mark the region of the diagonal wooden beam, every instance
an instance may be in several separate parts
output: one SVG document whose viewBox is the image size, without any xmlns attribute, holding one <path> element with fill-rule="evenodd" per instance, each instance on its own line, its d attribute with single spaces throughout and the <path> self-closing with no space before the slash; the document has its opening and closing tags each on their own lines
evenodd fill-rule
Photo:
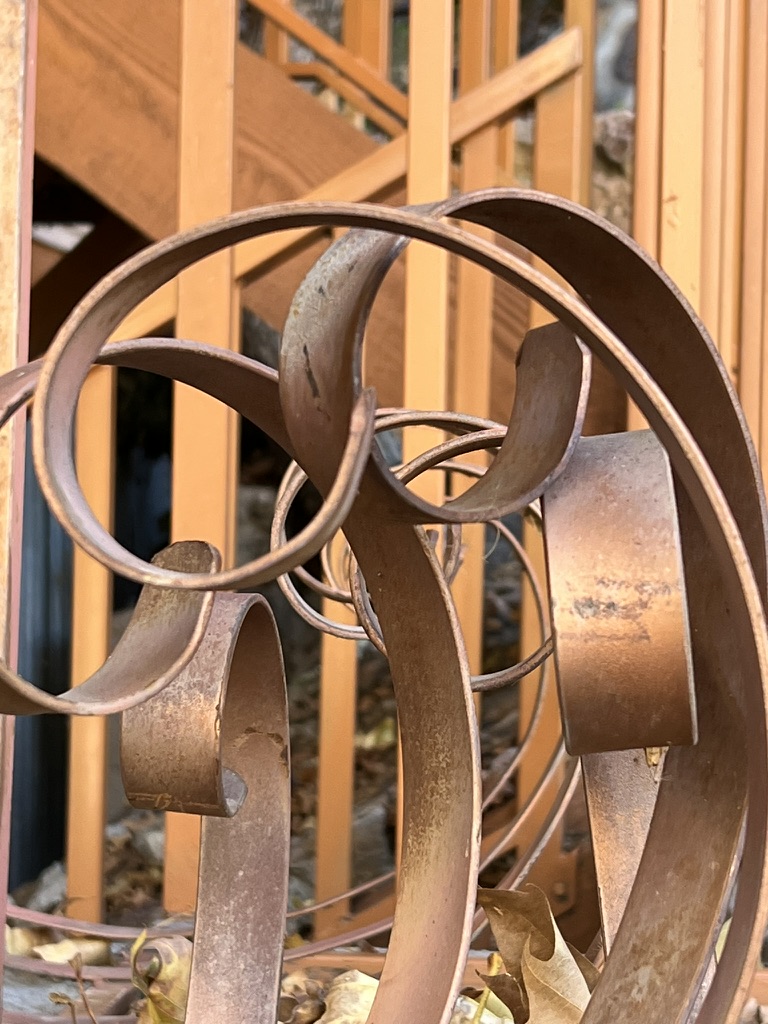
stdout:
<svg viewBox="0 0 768 1024">
<path fill-rule="evenodd" d="M 256 6 L 274 23 L 303 43 L 321 57 L 328 61 L 353 82 L 385 107 L 403 120 L 408 117 L 408 98 L 384 78 L 364 60 L 356 56 L 345 46 L 338 43 L 306 19 L 289 5 L 276 0 L 252 0 Z"/>
<path fill-rule="evenodd" d="M 177 189 L 180 26 L 180 0 L 130 0 L 99 0 L 99 4 L 86 4 L 73 0 L 41 0 L 39 85 L 36 146 L 38 155 L 154 240 L 172 233 L 177 229 Z M 236 49 L 236 109 L 234 209 L 298 197 L 378 147 L 376 143 L 341 118 L 322 108 L 313 97 L 289 80 L 282 71 L 240 44 Z"/>
<path fill-rule="evenodd" d="M 453 102 L 450 114 L 450 141 L 452 145 L 461 143 L 487 126 L 502 120 L 514 109 L 578 70 L 582 65 L 581 33 L 579 28 L 573 27 L 481 85 L 471 90 Z M 372 198 L 399 182 L 405 176 L 407 161 L 407 139 L 402 135 L 305 194 L 303 200 L 327 200 L 360 201 Z M 235 268 L 238 278 L 244 278 L 278 256 L 288 247 L 317 234 L 314 230 L 288 232 L 243 243 L 235 249 Z"/>
<path fill-rule="evenodd" d="M 402 123 L 373 102 L 363 90 L 325 63 L 318 61 L 283 63 L 283 69 L 293 80 L 312 79 L 319 81 L 330 90 L 348 102 L 357 114 L 367 119 L 392 138 L 403 133 L 404 127 Z"/>
<path fill-rule="evenodd" d="M 510 112 L 548 87 L 578 70 L 582 62 L 580 29 L 572 28 L 455 101 L 451 106 L 450 139 L 452 145 L 460 143 L 488 125 L 504 119 Z M 304 194 L 302 200 L 335 200 L 358 201 L 369 199 L 392 187 L 405 176 L 407 158 L 406 137 L 401 136 Z M 243 243 L 235 249 L 235 273 L 238 279 L 246 279 L 277 259 L 288 249 L 317 236 L 315 228 L 287 232 Z M 119 329 L 119 337 L 135 337 L 150 333 L 175 317 L 176 292 L 173 284 L 165 285 L 135 310 Z"/>
</svg>

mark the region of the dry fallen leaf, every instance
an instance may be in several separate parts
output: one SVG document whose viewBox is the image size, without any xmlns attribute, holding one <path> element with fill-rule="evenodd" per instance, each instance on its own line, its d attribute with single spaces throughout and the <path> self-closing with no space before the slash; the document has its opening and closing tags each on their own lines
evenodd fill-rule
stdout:
<svg viewBox="0 0 768 1024">
<path fill-rule="evenodd" d="M 541 890 L 529 885 L 524 892 L 514 892 L 492 889 L 479 889 L 478 900 L 486 913 L 507 973 L 483 978 L 487 985 L 511 1011 L 517 1024 L 576 1024 L 580 1020 L 598 976 L 595 968 L 585 957 L 567 945 L 555 923 L 547 898 Z"/>
<path fill-rule="evenodd" d="M 34 946 L 32 951 L 39 958 L 52 963 L 64 964 L 69 963 L 79 955 L 84 965 L 108 965 L 111 960 L 109 944 L 105 941 L 85 938 L 67 938 L 55 943 L 51 943 Z"/>
<path fill-rule="evenodd" d="M 716 943 L 714 952 L 715 962 L 719 963 L 722 956 L 730 929 L 732 920 L 732 918 L 728 918 L 721 927 Z"/>
<path fill-rule="evenodd" d="M 140 1024 L 183 1024 L 189 984 L 192 953 L 192 943 L 186 938 L 176 935 L 148 940 L 143 932 L 133 945 L 130 958 L 133 984 L 146 996 L 146 1005 L 142 1008 L 139 1018 Z"/>
<path fill-rule="evenodd" d="M 482 1007 L 479 1002 L 466 995 L 460 995 L 456 1001 L 449 1024 L 514 1024 L 510 1015 L 500 1016 L 493 1012 L 488 1006 Z"/>
<path fill-rule="evenodd" d="M 384 750 L 393 747 L 397 744 L 397 725 L 395 719 L 391 717 L 386 717 L 367 733 L 357 733 L 355 737 L 355 749 L 360 750 Z"/>
<path fill-rule="evenodd" d="M 523 954 L 522 973 L 529 1004 L 529 1024 L 578 1024 L 590 998 L 590 993 L 583 976 L 579 970 L 558 929 L 556 933 L 554 952 L 549 959 L 541 959 L 530 953 L 530 938 Z"/>
<path fill-rule="evenodd" d="M 284 1024 L 315 1024 L 325 1012 L 326 1007 L 323 997 L 323 985 L 315 979 L 309 977 L 306 971 L 299 970 L 283 977 L 281 984 L 281 995 L 279 1003 L 278 1020 Z"/>
<path fill-rule="evenodd" d="M 378 981 L 356 970 L 351 970 L 337 977 L 330 985 L 325 997 L 326 1010 L 317 1024 L 365 1024 L 378 988 Z"/>
<path fill-rule="evenodd" d="M 20 927 L 12 927 L 6 924 L 5 929 L 5 948 L 8 955 L 25 956 L 30 956 L 36 946 L 43 945 L 49 936 L 48 930 Z"/>
<path fill-rule="evenodd" d="M 366 1024 L 378 987 L 378 981 L 356 970 L 352 970 L 341 975 L 332 981 L 325 996 L 326 1011 L 316 1024 Z M 486 1007 L 481 1002 L 464 995 L 458 997 L 449 1024 L 513 1024 L 512 1017 L 503 1005 L 490 994 Z"/>
</svg>

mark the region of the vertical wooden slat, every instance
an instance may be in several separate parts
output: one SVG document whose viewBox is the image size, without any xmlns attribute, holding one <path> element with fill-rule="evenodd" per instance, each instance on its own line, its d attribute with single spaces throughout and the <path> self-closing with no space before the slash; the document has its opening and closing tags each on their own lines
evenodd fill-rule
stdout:
<svg viewBox="0 0 768 1024">
<path fill-rule="evenodd" d="M 580 69 L 570 79 L 576 95 L 569 103 L 573 110 L 572 145 L 576 152 L 576 170 L 571 197 L 585 205 L 590 206 L 593 156 L 592 125 L 594 102 L 594 72 L 596 29 L 596 0 L 564 0 L 564 23 L 566 29 L 576 27 L 580 28 L 582 43 L 582 63 Z M 567 104 L 563 100 L 563 109 Z"/>
<path fill-rule="evenodd" d="M 726 60 L 727 64 L 724 139 L 724 169 L 723 173 L 721 281 L 722 295 L 717 336 L 723 358 L 733 378 L 738 381 L 741 280 L 742 224 L 744 205 L 744 156 L 745 100 L 746 6 L 742 0 L 730 0 L 728 14 Z"/>
<path fill-rule="evenodd" d="M 357 675 L 357 651 L 355 642 L 323 634 L 321 645 L 321 664 L 318 739 L 318 756 L 315 896 L 318 901 L 345 891 L 352 885 L 352 832 L 354 797 L 354 775 Z M 319 938 L 340 931 L 349 912 L 349 901 L 341 901 L 315 914 L 315 936 Z M 346 624 L 354 624 L 357 620 L 349 606 L 327 600 L 322 603 L 324 615 Z M 343 548 L 343 539 L 340 534 L 332 549 L 332 555 L 338 556 Z"/>
<path fill-rule="evenodd" d="M 104 717 L 72 718 L 70 728 L 67 822 L 67 913 L 76 918 L 100 922 L 103 913 L 104 835 L 107 813 L 108 722 Z M 110 530 L 113 522 L 115 438 L 115 393 L 116 371 L 112 368 L 100 367 L 91 372 L 84 386 L 77 413 L 75 445 L 79 479 L 87 500 L 103 525 Z M 93 673 L 109 656 L 112 598 L 112 574 L 75 546 L 73 559 L 72 636 L 71 683 L 75 686 Z"/>
<path fill-rule="evenodd" d="M 638 9 L 638 39 L 634 181 L 633 236 L 653 257 L 658 258 L 661 169 L 663 62 L 663 33 L 665 0 L 643 0 Z"/>
<path fill-rule="evenodd" d="M 767 209 L 768 153 L 766 142 L 766 125 L 768 118 L 768 2 L 757 0 L 749 5 L 747 17 L 747 82 L 745 110 L 744 198 L 742 300 L 739 393 L 750 428 L 758 444 L 761 456 L 761 400 L 763 369 L 763 332 L 765 301 L 764 280 L 766 262 L 764 245 Z"/>
<path fill-rule="evenodd" d="M 594 34 L 595 5 L 590 0 L 565 0 L 565 27 L 580 26 L 582 31 L 582 66 L 579 71 L 542 93 L 537 97 L 533 173 L 534 187 L 587 204 L 591 190 Z M 560 713 L 555 686 L 550 683 L 543 701 L 535 743 L 522 763 L 518 775 L 518 798 L 521 805 L 530 797 L 544 771 L 561 733 Z M 541 641 L 532 590 L 524 578 L 521 605 L 521 657 L 531 653 Z M 555 833 L 537 861 L 537 881 L 546 887 L 559 880 L 559 867 L 562 854 L 562 826 Z M 546 589 L 546 575 L 542 539 L 537 530 L 526 521 L 522 539 L 541 587 Z M 542 672 L 536 671 L 521 681 L 519 730 L 522 736 L 530 724 Z M 534 302 L 531 312 L 531 327 L 551 321 L 551 316 Z M 559 782 L 557 777 L 551 781 L 549 792 L 553 799 Z M 533 834 L 524 840 L 532 841 Z"/>
<path fill-rule="evenodd" d="M 363 59 L 384 77 L 388 77 L 391 37 L 392 0 L 344 0 L 343 13 L 343 43 L 354 55 Z"/>
<path fill-rule="evenodd" d="M 662 135 L 662 103 L 664 68 L 663 55 L 664 12 L 665 0 L 643 0 L 638 9 L 638 35 L 634 180 L 633 207 L 633 236 L 656 259 L 659 255 L 660 233 L 660 206 Z M 627 411 L 627 426 L 629 430 L 646 429 L 648 423 L 630 399 Z"/>
<path fill-rule="evenodd" d="M 536 135 L 534 153 L 534 178 L 537 187 L 588 205 L 591 189 L 594 38 L 595 34 L 595 6 L 592 0 L 565 0 L 565 27 L 580 27 L 582 40 L 582 64 L 579 70 L 542 92 L 536 99 Z M 533 326 L 551 320 L 548 314 L 534 313 Z"/>
<path fill-rule="evenodd" d="M 719 4 L 710 5 L 705 18 L 702 157 L 701 256 L 701 286 L 700 315 L 718 345 L 721 300 L 720 275 L 722 245 L 725 126 L 727 98 L 727 64 L 728 0 L 723 0 Z"/>
<path fill-rule="evenodd" d="M 493 0 L 492 48 L 492 73 L 494 74 L 512 64 L 517 59 L 519 48 L 519 23 L 520 17 L 519 0 Z M 499 183 L 514 184 L 515 157 L 515 129 L 513 121 L 501 126 L 498 135 L 498 163 L 502 176 Z"/>
<path fill-rule="evenodd" d="M 357 678 L 357 651 L 353 642 L 323 635 L 321 643 L 318 752 L 315 897 L 319 902 L 350 888 L 352 879 L 352 832 L 354 805 L 354 772 Z M 346 0 L 343 10 L 343 43 L 355 56 L 363 58 L 384 77 L 388 70 L 391 0 Z M 349 901 L 341 901 L 315 914 L 315 936 L 319 938 L 339 931 L 349 913 Z M 357 620 L 347 606 L 325 599 L 322 612 L 329 618 L 353 625 Z M 340 537 L 334 544 L 334 555 L 338 556 L 342 549 Z"/>
<path fill-rule="evenodd" d="M 264 56 L 273 63 L 280 65 L 289 62 L 289 40 L 287 32 L 266 17 L 264 23 L 264 33 L 263 38 Z M 284 3 L 290 3 L 292 0 L 280 0 Z"/>
<path fill-rule="evenodd" d="M 3 127 L 0 139 L 0 293 L 0 373 L 6 373 L 26 361 L 29 319 L 32 201 L 32 171 L 34 151 L 34 116 L 37 4 L 34 0 L 0 0 L 0 123 Z M 16 663 L 20 590 L 21 522 L 24 470 L 24 418 L 18 417 L 0 433 L 0 576 L 0 653 L 12 663 Z M 13 749 L 13 717 L 0 717 L 0 899 L 4 917 L 8 877 Z M 4 966 L 4 947 L 0 952 L 0 985 Z"/>
<path fill-rule="evenodd" d="M 697 3 L 667 3 L 664 20 L 664 69 L 662 93 L 663 113 L 661 168 L 659 261 L 698 312 L 701 300 L 701 267 L 704 105 L 704 5 Z"/>
<path fill-rule="evenodd" d="M 451 161 L 449 114 L 452 95 L 453 57 L 453 5 L 436 0 L 425 0 L 410 7 L 408 124 L 407 145 L 407 200 L 410 205 L 443 199 L 450 191 Z M 413 241 L 407 249 L 405 270 L 404 365 L 403 395 L 405 407 L 426 410 L 438 410 L 447 408 L 448 362 L 448 252 Z M 444 488 L 442 473 L 423 475 L 414 483 L 421 495 L 435 504 L 442 503 Z M 428 431 L 413 429 L 404 433 L 403 457 L 406 462 L 430 445 Z M 396 849 L 399 858 L 402 811 L 400 777 L 398 789 L 398 834 Z"/>
<path fill-rule="evenodd" d="M 409 204 L 425 203 L 447 197 L 450 189 L 450 151 L 449 115 L 452 87 L 453 57 L 453 28 L 452 5 L 439 0 L 425 0 L 411 6 L 409 49 L 409 119 L 407 141 L 407 199 Z M 415 241 L 408 248 L 406 258 L 404 401 L 406 407 L 421 409 L 445 409 L 447 400 L 448 269 L 448 253 Z M 426 474 L 418 483 L 420 493 L 436 502 L 442 501 L 443 488 L 440 474 Z M 404 456 L 407 461 L 425 447 L 419 429 L 405 433 Z"/>
<path fill-rule="evenodd" d="M 463 412 L 487 418 L 490 410 L 493 297 L 493 281 L 489 273 L 462 259 L 457 267 L 456 320 L 452 406 Z M 476 674 L 482 671 L 484 595 L 484 552 L 485 528 L 481 523 L 462 527 L 463 565 L 452 590 L 461 624 L 471 671 Z M 491 18 L 491 0 L 481 0 L 471 3 L 463 1 L 460 14 L 459 91 L 463 94 L 487 80 L 490 74 Z M 464 192 L 490 186 L 496 183 L 499 140 L 497 127 L 490 126 L 468 138 L 462 149 L 461 181 Z M 461 493 L 472 481 L 457 476 L 452 483 L 453 493 Z M 467 459 L 476 462 L 483 459 L 480 454 Z M 475 702 L 479 713 L 479 699 Z"/>
<path fill-rule="evenodd" d="M 738 360 L 738 311 L 743 169 L 744 37 L 744 7 L 741 0 L 724 0 L 706 7 L 703 144 L 701 289 L 700 314 L 713 337 L 731 375 L 735 377 Z"/>
<path fill-rule="evenodd" d="M 234 68 L 238 10 L 237 0 L 223 0 L 214 6 L 203 0 L 182 0 L 179 154 L 179 225 L 182 229 L 232 210 L 234 148 Z M 233 564 L 238 455 L 237 422 L 233 413 L 190 388 L 174 385 L 172 488 L 172 539 L 206 539 L 221 550 L 225 563 Z M 176 332 L 179 337 L 206 341 L 224 347 L 237 347 L 239 334 L 239 307 L 236 300 L 231 252 L 221 252 L 184 272 L 179 278 Z M 188 911 L 194 907 L 199 849 L 199 819 L 186 815 L 167 815 L 164 903 L 170 912 Z"/>
<path fill-rule="evenodd" d="M 765 196 L 768 192 L 768 102 L 764 111 L 765 119 L 763 123 L 763 140 L 766 150 L 762 166 L 763 177 L 761 182 L 764 205 L 757 208 L 762 215 L 761 220 L 762 234 L 760 240 L 762 251 L 757 256 L 756 262 L 761 272 L 762 291 L 759 300 L 756 304 L 760 317 L 760 327 L 753 339 L 749 337 L 745 327 L 742 331 L 743 345 L 759 345 L 760 353 L 759 382 L 759 413 L 758 426 L 754 428 L 760 461 L 764 475 L 768 468 L 768 293 L 768 219 L 768 200 Z M 744 223 L 757 214 L 756 210 L 745 204 Z M 750 256 L 745 251 L 745 264 Z"/>
</svg>

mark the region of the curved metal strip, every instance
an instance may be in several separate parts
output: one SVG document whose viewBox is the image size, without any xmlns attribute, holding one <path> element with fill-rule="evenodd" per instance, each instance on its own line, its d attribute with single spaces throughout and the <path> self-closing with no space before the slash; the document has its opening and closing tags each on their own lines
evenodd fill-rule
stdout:
<svg viewBox="0 0 768 1024">
<path fill-rule="evenodd" d="M 60 696 L 49 694 L 21 677 L 0 660 L 0 711 L 18 715 L 52 712 L 68 714 L 110 714 L 126 709 L 162 690 L 189 661 L 200 642 L 212 608 L 212 594 L 168 592 L 145 586 L 127 629 L 109 660 L 92 677 Z M 201 388 L 253 418 L 279 442 L 288 445 L 277 398 L 277 381 L 275 372 L 251 360 L 209 346 L 164 339 L 147 339 L 110 346 L 98 362 L 128 366 L 162 374 Z M 205 576 L 221 567 L 219 555 L 207 544 L 185 543 L 173 546 L 152 560 L 154 565 L 179 573 Z M 0 427 L 30 400 L 35 390 L 43 364 L 41 359 L 0 378 Z"/>
<path fill-rule="evenodd" d="M 255 1024 L 273 1024 L 279 992 L 287 895 L 290 833 L 290 785 L 288 711 L 281 651 L 276 626 L 267 602 L 261 596 L 217 594 L 207 635 L 192 661 L 163 693 L 123 715 L 121 761 L 126 791 L 133 804 L 203 814 L 195 939 L 186 1024 L 240 1024 L 245 1009 Z"/>
<path fill-rule="evenodd" d="M 458 521 L 468 521 L 470 516 L 484 521 L 520 511 L 553 485 L 569 461 L 582 430 L 588 402 L 591 377 L 591 353 L 561 324 L 556 322 L 527 332 L 518 354 L 515 396 L 507 432 L 496 457 L 482 477 L 460 496 L 446 503 L 442 516 L 455 513 Z"/>
<path fill-rule="evenodd" d="M 194 578 L 182 579 L 138 559 L 115 542 L 93 516 L 78 486 L 69 440 L 74 421 L 74 407 L 87 370 L 111 332 L 135 304 L 190 263 L 219 248 L 272 230 L 323 223 L 347 223 L 402 228 L 409 234 L 433 238 L 438 228 L 441 233 L 455 229 L 429 224 L 420 213 L 346 204 L 289 204 L 236 214 L 151 247 L 110 274 L 83 300 L 57 336 L 45 362 L 33 428 L 36 465 L 42 488 L 53 511 L 84 549 L 112 569 L 139 581 L 160 585 L 220 589 L 254 584 L 269 579 L 270 565 L 267 561 L 216 575 L 204 582 Z M 340 499 L 356 488 L 351 469 L 350 480 L 341 483 L 333 499 Z M 354 426 L 344 433 L 358 456 L 363 446 L 355 447 Z M 586 379 L 580 378 L 576 391 L 580 408 L 586 387 Z M 560 382 L 568 394 L 574 386 L 570 377 Z M 346 423 L 347 408 L 340 408 L 337 415 Z M 473 257 L 471 240 L 465 253 Z M 414 512 L 409 517 L 414 520 L 422 518 Z M 458 232 L 459 237 L 470 239 L 465 233 Z"/>
<path fill-rule="evenodd" d="M 766 594 L 766 501 L 759 465 L 744 416 L 725 367 L 707 331 L 677 286 L 634 240 L 596 214 L 565 199 L 531 191 L 490 189 L 450 199 L 439 211 L 485 226 L 519 244 L 545 261 L 573 287 L 589 308 L 623 343 L 666 394 L 701 449 L 727 497 L 744 538 L 761 592 Z M 596 353 L 626 381 L 628 374 L 602 345 Z M 639 394 L 637 383 L 631 382 L 632 395 Z M 546 304 L 552 315 L 560 316 L 555 308 Z"/>
<path fill-rule="evenodd" d="M 212 595 L 198 592 L 166 591 L 145 585 L 127 627 L 108 660 L 88 679 L 60 695 L 50 694 L 13 672 L 7 664 L 0 660 L 0 712 L 4 714 L 27 715 L 54 713 L 85 715 L 103 715 L 124 711 L 160 692 L 174 680 L 194 655 L 202 641 L 212 610 Z M 200 542 L 182 542 L 172 546 L 155 557 L 154 562 L 175 571 L 212 572 L 221 562 L 217 551 L 208 544 Z"/>
<path fill-rule="evenodd" d="M 588 400 L 590 376 L 590 352 L 560 323 L 529 331 L 519 353 L 516 392 L 509 424 L 498 454 L 486 473 L 460 496 L 440 506 L 433 505 L 406 488 L 374 448 L 369 484 L 360 500 L 376 502 L 378 516 L 415 523 L 438 522 L 482 522 L 520 510 L 550 485 L 565 466 L 581 431 Z M 316 263 L 298 289 L 292 303 L 280 352 L 280 390 L 289 436 L 305 400 L 328 418 L 330 428 L 301 455 L 306 460 L 324 444 L 333 443 L 336 448 L 345 436 L 348 411 L 360 389 L 360 355 L 366 319 L 384 275 L 405 241 L 379 232 L 352 231 L 333 245 Z M 296 317 L 305 325 L 300 338 L 296 335 Z M 300 397 L 293 382 L 302 380 Z"/>
<path fill-rule="evenodd" d="M 572 755 L 695 743 L 697 734 L 688 619 L 672 475 L 664 451 L 650 430 L 580 439 L 569 466 L 541 500 L 559 696 L 566 747 Z"/>
<path fill-rule="evenodd" d="M 365 390 L 359 396 L 352 413 L 346 447 L 332 492 L 312 522 L 277 550 L 235 569 L 223 571 L 213 568 L 207 573 L 191 565 L 188 571 L 141 560 L 120 546 L 95 519 L 95 535 L 102 535 L 108 539 L 106 557 L 96 556 L 111 571 L 145 583 L 194 590 L 214 590 L 258 585 L 312 557 L 340 526 L 355 496 L 358 480 L 367 461 L 375 419 L 374 394 Z M 147 338 L 108 346 L 97 358 L 96 362 L 144 369 L 187 383 L 220 400 L 251 420 L 290 452 L 277 397 L 276 374 L 258 362 L 202 344 L 177 340 Z M 21 373 L 14 371 L 0 379 L 0 425 L 34 393 L 45 361 L 41 360 L 28 365 Z M 86 548 L 97 551 L 89 541 Z"/>
<path fill-rule="evenodd" d="M 616 752 L 586 755 L 581 760 L 585 794 L 587 804 L 599 901 L 603 951 L 609 952 L 626 908 L 627 900 L 638 871 L 658 794 L 658 788 L 663 768 L 663 760 L 656 766 L 649 765 L 646 750 L 626 750 Z"/>
</svg>

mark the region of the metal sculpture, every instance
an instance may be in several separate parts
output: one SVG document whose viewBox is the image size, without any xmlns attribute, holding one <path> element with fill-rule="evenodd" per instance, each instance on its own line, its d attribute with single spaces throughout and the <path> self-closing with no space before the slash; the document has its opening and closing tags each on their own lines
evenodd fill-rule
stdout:
<svg viewBox="0 0 768 1024">
<path fill-rule="evenodd" d="M 474 905 L 477 869 L 500 845 L 481 833 L 481 810 L 495 794 L 482 792 L 471 691 L 510 683 L 555 652 L 566 742 L 584 766 L 600 890 L 607 961 L 584 1018 L 588 1024 L 630 1015 L 648 1021 L 736 1022 L 756 963 L 768 902 L 765 883 L 768 806 L 765 680 L 767 672 L 765 499 L 753 449 L 729 379 L 704 328 L 665 274 L 630 240 L 589 212 L 563 200 L 531 192 L 491 189 L 415 210 L 344 204 L 284 204 L 233 215 L 154 245 L 111 273 L 76 309 L 43 360 L 0 379 L 2 422 L 33 396 L 34 465 L 50 507 L 75 542 L 110 569 L 146 585 L 132 623 L 111 659 L 89 680 L 58 698 L 43 693 L 5 667 L 0 668 L 0 711 L 15 713 L 123 714 L 123 757 L 127 789 L 136 803 L 205 813 L 196 938 L 187 1021 L 206 1022 L 273 1021 L 283 953 L 289 823 L 286 703 L 275 627 L 262 599 L 228 591 L 283 577 L 297 570 L 342 528 L 353 554 L 349 580 L 315 584 L 357 608 L 359 628 L 314 620 L 339 635 L 367 635 L 389 658 L 398 706 L 403 762 L 403 845 L 394 918 L 342 937 L 347 941 L 392 925 L 389 949 L 370 1021 L 447 1021 L 472 936 L 485 926 Z M 185 382 L 223 401 L 269 434 L 297 461 L 280 492 L 270 554 L 223 572 L 213 549 L 197 541 L 175 545 L 147 564 L 119 546 L 93 517 L 78 485 L 71 444 L 77 396 L 94 361 L 141 368 Z M 360 379 L 360 353 L 367 314 L 386 270 L 409 238 L 423 239 L 477 263 L 540 302 L 560 323 L 529 333 L 520 352 L 514 408 L 507 427 L 453 414 L 380 410 Z M 283 334 L 279 375 L 254 361 L 198 343 L 153 338 L 105 346 L 110 334 L 131 308 L 189 264 L 225 246 L 275 230 L 321 225 L 354 228 L 321 257 L 296 294 Z M 491 676 L 470 678 L 448 583 L 457 566 L 459 527 L 539 505 L 547 547 L 554 631 L 528 661 Z M 654 433 L 581 439 L 589 382 L 590 350 L 610 368 L 645 415 Z M 501 884 L 523 880 L 578 781 L 579 762 L 558 749 L 518 822 L 538 813 L 539 837 Z M 456 435 L 396 473 L 385 465 L 375 441 L 376 427 L 431 422 Z M 406 481 L 434 466 L 476 476 L 468 491 L 436 508 L 405 487 Z M 324 496 L 316 520 L 287 541 L 283 521 L 304 473 Z M 455 225 L 455 218 L 488 228 L 547 262 L 576 292 L 570 294 L 520 257 Z M 662 778 L 651 786 L 640 748 L 669 745 Z M 736 890 L 731 928 L 716 970 L 711 955 L 727 901 Z M 445 523 L 449 541 L 441 564 L 422 528 Z M 485 473 L 453 460 L 480 448 L 496 453 Z M 542 808 L 543 785 L 567 763 L 555 805 Z M 83 925 L 90 933 L 112 935 L 120 930 Z"/>
</svg>

